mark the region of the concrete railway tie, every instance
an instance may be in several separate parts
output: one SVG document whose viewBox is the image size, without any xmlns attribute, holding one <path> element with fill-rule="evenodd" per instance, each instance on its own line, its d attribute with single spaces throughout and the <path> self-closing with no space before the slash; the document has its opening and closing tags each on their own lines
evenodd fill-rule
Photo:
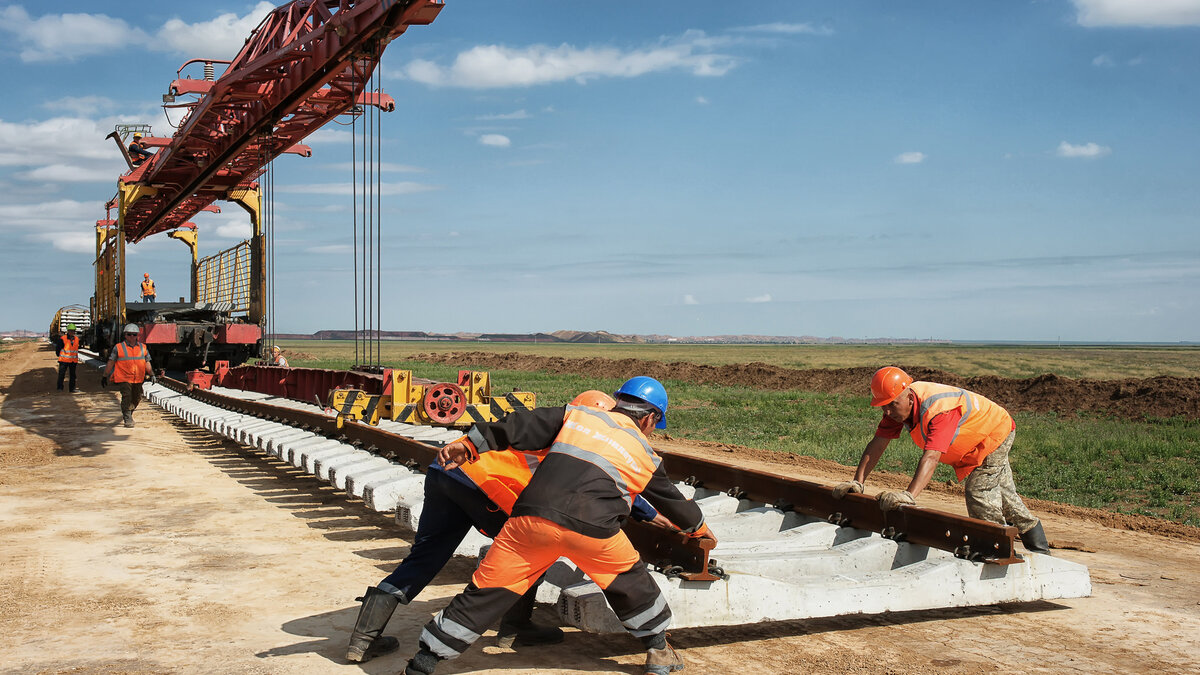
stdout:
<svg viewBox="0 0 1200 675">
<path fill-rule="evenodd" d="M 722 493 L 678 483 L 681 492 L 696 499 L 721 542 L 710 556 L 727 577 L 711 582 L 686 581 L 666 569 L 652 574 L 669 601 L 678 627 L 750 624 L 758 622 L 1083 597 L 1091 594 L 1090 576 L 1085 566 L 1041 554 L 1025 554 L 1025 562 L 1003 566 L 962 560 L 945 551 L 884 538 L 876 533 L 848 527 Z M 157 385 L 146 384 L 148 400 L 192 424 L 258 450 L 328 482 L 376 512 L 394 512 L 397 524 L 414 531 L 423 506 L 423 474 L 347 444 L 293 427 L 218 408 Z M 599 590 L 564 558 L 553 566 L 539 592 L 539 601 L 556 603 L 564 623 L 593 632 L 623 631 Z M 461 437 L 461 431 L 388 422 L 380 424 L 386 430 L 438 447 Z M 314 405 L 251 392 L 214 388 L 218 393 L 311 412 L 321 410 Z M 474 530 L 455 553 L 475 557 L 490 541 Z"/>
</svg>

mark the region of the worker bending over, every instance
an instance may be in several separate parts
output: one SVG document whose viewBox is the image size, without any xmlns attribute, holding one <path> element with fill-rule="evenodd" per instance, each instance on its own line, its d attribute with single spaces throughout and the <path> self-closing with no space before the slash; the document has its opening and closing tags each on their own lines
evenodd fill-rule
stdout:
<svg viewBox="0 0 1200 675">
<path fill-rule="evenodd" d="M 539 463 L 539 454 L 497 450 L 483 454 L 477 462 L 446 470 L 436 460 L 428 467 L 424 485 L 424 501 L 415 539 L 408 555 L 395 570 L 374 587 L 367 588 L 348 646 L 347 660 L 360 663 L 395 649 L 400 645 L 396 638 L 380 635 L 398 605 L 410 603 L 444 567 L 473 526 L 486 536 L 493 538 L 501 531 L 520 493 L 529 482 Z M 562 641 L 563 633 L 556 627 L 539 627 L 531 621 L 539 578 L 501 618 L 498 636 L 500 646 L 547 644 Z M 616 403 L 611 396 L 595 390 L 577 395 L 570 405 L 609 411 Z M 639 497 L 634 506 L 634 518 L 651 521 L 658 514 Z M 566 409 L 558 407 L 555 414 L 561 418 Z"/>
<path fill-rule="evenodd" d="M 881 508 L 886 511 L 915 503 L 915 498 L 928 485 L 939 462 L 953 466 L 958 480 L 963 482 L 968 514 L 974 518 L 1016 526 L 1026 550 L 1049 554 L 1050 550 L 1040 521 L 1031 514 L 1017 493 L 1008 456 L 1015 438 L 1015 423 L 1005 409 L 977 393 L 951 386 L 929 382 L 915 381 L 901 369 L 891 366 L 878 369 L 871 381 L 872 406 L 883 408 L 883 416 L 874 436 L 865 449 L 853 479 L 834 487 L 833 496 L 840 499 L 847 493 L 862 493 L 866 479 L 891 441 L 907 428 L 915 444 L 924 451 L 907 491 L 883 491 L 878 497 Z"/>
<path fill-rule="evenodd" d="M 155 302 L 156 294 L 155 284 L 148 273 L 144 273 L 144 278 L 141 284 L 142 302 Z"/>
<path fill-rule="evenodd" d="M 77 383 L 77 366 L 79 359 L 80 338 L 76 333 L 77 327 L 73 323 L 67 325 L 67 332 L 55 340 L 55 350 L 58 362 L 57 385 L 57 390 L 62 391 L 64 387 L 64 376 L 69 372 L 69 392 L 74 393 L 78 392 Z"/>
<path fill-rule="evenodd" d="M 142 398 L 144 380 L 148 378 L 153 382 L 158 382 L 152 366 L 147 346 L 139 342 L 139 330 L 136 324 L 127 324 L 124 328 L 124 340 L 113 347 L 100 384 L 106 388 L 110 377 L 114 383 L 118 384 L 121 397 L 121 407 L 124 427 L 135 427 L 132 414 Z"/>
<path fill-rule="evenodd" d="M 713 538 L 697 505 L 678 492 L 647 439 L 650 429 L 666 427 L 667 395 L 660 382 L 648 377 L 634 377 L 617 390 L 612 412 L 577 406 L 514 411 L 499 422 L 474 424 L 465 438 L 441 448 L 438 458 L 448 470 L 475 461 L 497 449 L 548 450 L 526 487 L 516 499 L 511 515 L 473 576 L 471 583 L 426 625 L 419 638 L 420 650 L 407 662 L 406 675 L 432 674 L 439 661 L 458 657 L 562 556 L 570 559 L 600 587 L 619 620 L 647 648 L 646 675 L 664 675 L 683 668 L 683 662 L 665 639 L 672 615 L 665 599 L 621 527 L 640 493 L 669 520 L 691 536 Z"/>
</svg>

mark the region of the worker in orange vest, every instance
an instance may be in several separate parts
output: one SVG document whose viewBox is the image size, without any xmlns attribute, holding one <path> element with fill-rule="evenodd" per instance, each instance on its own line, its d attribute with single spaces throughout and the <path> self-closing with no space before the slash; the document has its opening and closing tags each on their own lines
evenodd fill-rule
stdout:
<svg viewBox="0 0 1200 675">
<path fill-rule="evenodd" d="M 979 394 L 960 388 L 929 382 L 915 381 L 900 368 L 888 366 L 877 370 L 871 381 L 871 406 L 883 408 L 883 417 L 862 456 L 853 480 L 839 484 L 833 491 L 834 498 L 842 498 L 846 493 L 862 493 L 866 479 L 891 441 L 907 429 L 915 444 L 925 452 L 906 491 L 884 491 L 877 497 L 884 511 L 915 504 L 915 499 L 928 484 L 939 461 L 953 467 L 958 480 L 963 482 L 968 513 L 971 517 L 1016 527 L 1027 551 L 1049 554 L 1050 549 L 1040 521 L 1031 514 L 1016 491 L 1008 455 L 1015 439 L 1015 422 L 1005 409 Z"/>
<path fill-rule="evenodd" d="M 645 675 L 666 675 L 684 668 L 683 661 L 665 639 L 672 615 L 668 603 L 622 528 L 637 495 L 642 495 L 671 522 L 693 537 L 714 539 L 697 504 L 680 494 L 646 437 L 653 428 L 666 428 L 667 392 L 656 379 L 636 376 L 617 389 L 615 406 L 610 412 L 577 406 L 516 411 L 498 422 L 473 424 L 466 438 L 441 448 L 438 458 L 447 469 L 473 462 L 500 448 L 530 451 L 548 447 L 537 471 L 515 502 L 512 514 L 472 577 L 472 582 L 424 627 L 419 639 L 420 650 L 407 663 L 405 675 L 429 675 L 440 661 L 458 657 L 562 555 L 570 559 L 599 586 L 623 626 L 646 647 Z"/>
<path fill-rule="evenodd" d="M 447 470 L 435 462 L 428 467 L 425 482 L 425 496 L 415 540 L 409 554 L 392 573 L 374 587 L 367 588 L 348 646 L 347 660 L 361 662 L 394 650 L 399 646 L 398 639 L 381 634 L 398 605 L 410 603 L 443 568 L 473 526 L 486 536 L 495 537 L 506 522 L 517 497 L 528 483 L 538 465 L 537 454 L 497 451 L 488 454 L 473 464 Z M 564 634 L 557 627 L 537 627 L 531 620 L 537 589 L 536 582 L 501 619 L 497 640 L 501 646 L 546 644 L 561 641 Z M 576 396 L 570 405 L 609 410 L 616 402 L 602 392 L 591 390 Z M 659 515 L 648 504 L 640 500 L 634 516 L 641 520 L 653 520 Z M 554 408 L 561 414 L 564 408 Z"/>
<path fill-rule="evenodd" d="M 289 367 L 288 361 L 281 355 L 281 349 L 278 345 L 274 345 L 271 350 L 272 356 L 271 365 L 281 367 Z"/>
<path fill-rule="evenodd" d="M 156 293 L 154 281 L 150 277 L 149 273 L 144 273 L 144 278 L 141 284 L 142 302 L 154 302 L 156 297 Z"/>
<path fill-rule="evenodd" d="M 61 392 L 64 388 L 64 377 L 69 371 L 69 392 L 74 393 L 78 392 L 76 376 L 76 371 L 79 357 L 80 338 L 76 333 L 77 327 L 72 323 L 67 325 L 67 332 L 55 341 L 55 350 L 58 362 L 57 390 Z"/>
<path fill-rule="evenodd" d="M 118 384 L 121 397 L 121 407 L 124 427 L 135 427 L 132 414 L 142 398 L 144 381 L 148 378 L 153 382 L 157 382 L 147 346 L 139 342 L 139 330 L 136 324 L 126 324 L 123 331 L 123 341 L 116 344 L 111 350 L 108 362 L 101 380 L 101 385 L 106 387 L 110 377 L 114 383 Z"/>
<path fill-rule="evenodd" d="M 133 133 L 133 140 L 128 147 L 128 152 L 132 165 L 135 167 L 139 166 L 154 154 L 152 151 L 148 150 L 146 144 L 142 141 L 143 135 L 139 132 Z"/>
</svg>

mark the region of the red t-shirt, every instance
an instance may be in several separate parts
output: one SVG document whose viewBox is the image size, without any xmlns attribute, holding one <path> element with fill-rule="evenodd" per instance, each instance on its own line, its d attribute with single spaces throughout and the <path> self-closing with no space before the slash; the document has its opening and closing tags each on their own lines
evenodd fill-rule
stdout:
<svg viewBox="0 0 1200 675">
<path fill-rule="evenodd" d="M 956 409 L 938 414 L 932 418 L 929 425 L 929 432 L 924 450 L 946 451 L 954 438 L 957 427 L 962 415 L 960 410 Z M 884 415 L 876 430 L 876 436 L 892 439 L 900 438 L 901 434 L 916 425 L 920 421 L 914 419 L 905 424 L 896 422 L 889 417 Z M 914 405 L 914 417 L 916 413 L 916 405 Z"/>
</svg>

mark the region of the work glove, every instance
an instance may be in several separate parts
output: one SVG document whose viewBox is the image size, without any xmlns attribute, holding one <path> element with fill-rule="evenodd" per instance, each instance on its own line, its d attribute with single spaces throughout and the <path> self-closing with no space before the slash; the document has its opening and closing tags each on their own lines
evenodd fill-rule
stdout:
<svg viewBox="0 0 1200 675">
<path fill-rule="evenodd" d="M 878 499 L 881 510 L 886 512 L 898 509 L 902 505 L 915 505 L 915 500 L 912 494 L 906 491 L 886 491 L 879 494 Z"/>
<path fill-rule="evenodd" d="M 102 376 L 100 380 L 100 383 L 102 388 L 106 388 L 108 385 L 108 377 L 106 376 Z"/>
<path fill-rule="evenodd" d="M 716 543 L 718 539 L 705 522 L 694 532 L 687 535 L 694 539 L 708 539 Z"/>
<path fill-rule="evenodd" d="M 158 383 L 158 379 L 156 375 L 152 374 L 151 373 L 150 379 L 151 383 L 157 385 Z"/>
<path fill-rule="evenodd" d="M 842 499 L 847 493 L 863 493 L 865 489 L 864 483 L 855 480 L 843 482 L 834 487 L 832 491 L 832 496 L 836 499 Z"/>
</svg>

